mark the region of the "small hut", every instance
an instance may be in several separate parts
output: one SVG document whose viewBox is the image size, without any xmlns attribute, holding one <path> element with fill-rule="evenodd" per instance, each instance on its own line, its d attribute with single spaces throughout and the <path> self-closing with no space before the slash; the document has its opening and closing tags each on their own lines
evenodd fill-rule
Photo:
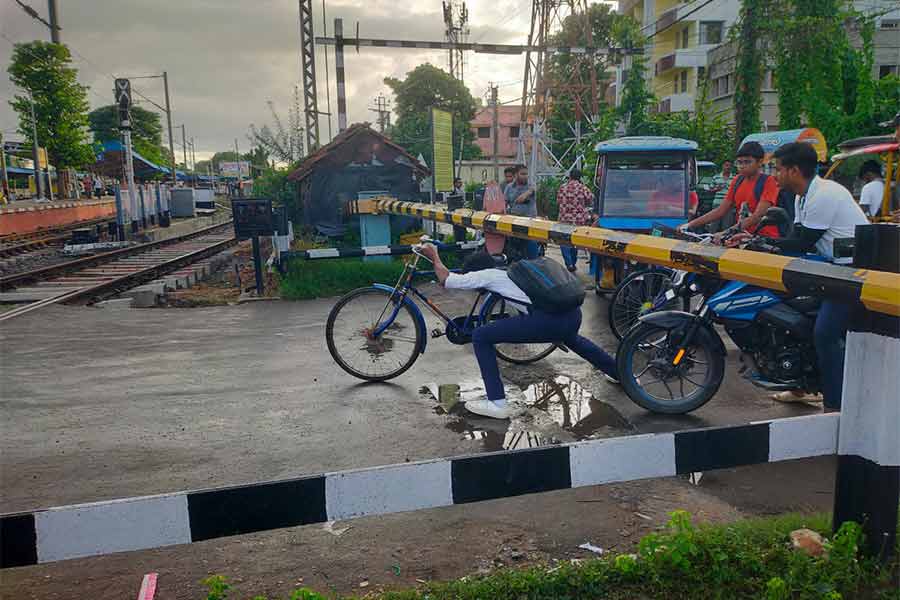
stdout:
<svg viewBox="0 0 900 600">
<path fill-rule="evenodd" d="M 370 127 L 367 123 L 353 125 L 339 134 L 328 144 L 321 147 L 305 158 L 287 178 L 297 183 L 302 222 L 308 226 L 337 225 L 344 221 L 344 207 L 353 200 L 384 194 L 403 200 L 415 200 L 419 198 L 420 180 L 430 174 L 429 170 L 403 148 Z"/>
</svg>

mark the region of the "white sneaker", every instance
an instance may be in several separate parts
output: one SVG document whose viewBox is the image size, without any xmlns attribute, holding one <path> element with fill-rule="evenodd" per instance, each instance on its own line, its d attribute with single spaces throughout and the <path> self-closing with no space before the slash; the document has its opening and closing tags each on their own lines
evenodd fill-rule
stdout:
<svg viewBox="0 0 900 600">
<path fill-rule="evenodd" d="M 486 399 L 469 401 L 465 403 L 465 408 L 469 411 L 475 414 L 487 417 L 499 419 L 508 419 L 517 414 L 520 410 L 508 403 L 502 407 L 491 401 Z"/>
</svg>

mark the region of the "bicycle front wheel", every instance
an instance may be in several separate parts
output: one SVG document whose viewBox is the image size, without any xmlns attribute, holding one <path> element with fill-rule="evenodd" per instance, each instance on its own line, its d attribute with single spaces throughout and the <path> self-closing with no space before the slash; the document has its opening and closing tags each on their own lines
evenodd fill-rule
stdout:
<svg viewBox="0 0 900 600">
<path fill-rule="evenodd" d="M 515 364 L 530 364 L 538 361 L 546 357 L 556 349 L 557 345 L 551 342 L 543 343 L 501 343 L 495 345 L 495 351 L 498 357 L 507 362 Z M 523 309 L 519 308 L 516 304 L 509 302 L 504 298 L 497 296 L 492 296 L 486 301 L 490 304 L 485 308 L 485 313 L 489 322 L 501 319 L 516 317 L 528 313 Z"/>
<path fill-rule="evenodd" d="M 410 368 L 422 351 L 426 333 L 410 307 L 389 292 L 370 287 L 353 290 L 340 298 L 329 314 L 326 325 L 326 341 L 330 354 L 341 368 L 355 377 L 368 381 L 385 381 L 398 376 Z M 390 323 L 380 334 L 375 332 L 385 323 Z"/>
</svg>

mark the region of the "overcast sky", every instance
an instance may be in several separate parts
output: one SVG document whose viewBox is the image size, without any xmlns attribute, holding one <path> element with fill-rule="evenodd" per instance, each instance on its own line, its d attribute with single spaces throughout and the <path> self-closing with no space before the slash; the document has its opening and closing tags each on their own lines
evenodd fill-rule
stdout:
<svg viewBox="0 0 900 600">
<path fill-rule="evenodd" d="M 186 124 L 188 135 L 196 138 L 198 160 L 216 151 L 232 148 L 236 137 L 243 152 L 248 146 L 247 133 L 250 123 L 259 126 L 273 122 L 266 102 L 271 100 L 282 118 L 286 119 L 294 87 L 299 81 L 298 3 L 291 0 L 59 0 L 62 41 L 71 47 L 81 82 L 90 86 L 89 99 L 92 109 L 112 101 L 112 76 L 139 76 L 169 71 L 174 125 Z M 343 18 L 345 35 L 353 35 L 358 21 L 361 37 L 444 40 L 441 0 L 410 2 L 391 0 L 326 0 L 329 36 L 336 16 Z M 361 48 L 359 54 L 348 48 L 346 63 L 349 122 L 374 121 L 375 114 L 368 110 L 379 92 L 388 93 L 383 77 L 402 77 L 419 63 L 427 62 L 448 69 L 448 53 L 413 50 L 380 50 Z M 468 0 L 472 42 L 526 43 L 530 16 L 530 0 Z M 0 65 L 0 131 L 16 140 L 17 119 L 8 103 L 15 91 L 6 73 L 14 42 L 49 38 L 46 27 L 30 18 L 13 0 L 0 0 Z M 524 58 L 467 54 L 465 81 L 474 96 L 485 98 L 489 81 L 500 82 L 500 101 L 514 101 L 520 96 Z M 325 50 L 316 47 L 319 109 L 326 111 Z M 162 80 L 133 80 L 133 85 L 151 99 L 163 105 Z M 333 52 L 328 50 L 333 127 L 336 134 L 336 109 Z M 317 36 L 323 35 L 321 0 L 313 0 Z M 47 8 L 45 0 L 27 0 L 45 17 Z M 327 140 L 329 124 L 323 116 L 320 127 L 321 137 Z"/>
</svg>

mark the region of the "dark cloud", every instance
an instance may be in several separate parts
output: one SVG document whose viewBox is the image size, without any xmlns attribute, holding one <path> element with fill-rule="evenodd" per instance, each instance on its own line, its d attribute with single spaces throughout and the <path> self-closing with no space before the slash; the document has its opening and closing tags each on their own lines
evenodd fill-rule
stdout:
<svg viewBox="0 0 900 600">
<path fill-rule="evenodd" d="M 82 0 L 60 3 L 63 40 L 73 48 L 81 81 L 91 87 L 90 102 L 94 108 L 112 99 L 111 76 L 136 76 L 169 71 L 175 124 L 185 123 L 203 155 L 232 146 L 235 138 L 245 147 L 248 124 L 262 125 L 271 122 L 268 100 L 285 119 L 299 78 L 297 2 L 282 0 L 257 0 L 248 3 L 235 0 Z M 327 5 L 329 35 L 336 17 L 343 18 L 345 36 L 355 35 L 357 21 L 361 36 L 441 41 L 444 36 L 440 2 L 399 2 L 395 0 L 328 0 Z M 375 119 L 369 109 L 373 97 L 388 91 L 382 80 L 387 76 L 400 77 L 424 61 L 447 69 L 447 53 L 403 50 L 346 49 L 347 90 L 350 122 Z M 522 43 L 526 40 L 530 0 L 469 0 L 472 42 Z M 490 80 L 502 82 L 501 99 L 515 100 L 521 90 L 514 82 L 521 79 L 523 59 L 469 54 L 465 78 L 474 96 L 482 97 Z M 0 31 L 13 40 L 47 39 L 46 28 L 29 18 L 12 0 L 0 0 Z M 16 118 L 6 102 L 15 92 L 7 77 L 0 77 L 0 129 L 7 131 L 16 128 Z M 316 47 L 320 110 L 326 110 L 325 50 L 322 46 Z M 136 88 L 162 105 L 163 95 L 161 80 L 134 80 Z M 332 111 L 336 113 L 333 50 L 328 49 Z M 10 42 L 0 38 L 0 63 L 7 66 L 12 48 Z M 321 2 L 314 0 L 316 35 L 322 35 Z M 45 12 L 45 2 L 30 0 L 35 9 Z M 328 128 L 323 117 L 320 130 L 326 137 Z"/>
</svg>

